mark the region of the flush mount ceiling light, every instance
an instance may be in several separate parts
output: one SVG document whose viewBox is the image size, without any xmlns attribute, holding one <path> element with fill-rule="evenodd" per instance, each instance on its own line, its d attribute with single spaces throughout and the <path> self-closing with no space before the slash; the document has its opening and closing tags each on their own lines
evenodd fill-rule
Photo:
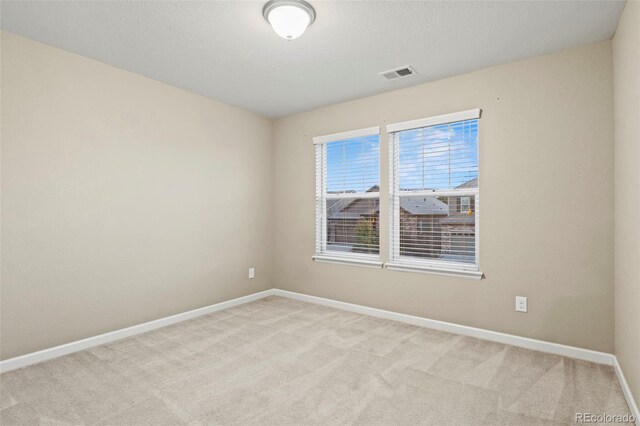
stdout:
<svg viewBox="0 0 640 426">
<path fill-rule="evenodd" d="M 299 37 L 304 33 L 308 26 L 314 22 L 316 15 L 314 8 L 304 0 L 271 0 L 263 7 L 263 16 L 270 24 L 275 32 L 280 36 L 288 40 L 292 40 Z"/>
</svg>

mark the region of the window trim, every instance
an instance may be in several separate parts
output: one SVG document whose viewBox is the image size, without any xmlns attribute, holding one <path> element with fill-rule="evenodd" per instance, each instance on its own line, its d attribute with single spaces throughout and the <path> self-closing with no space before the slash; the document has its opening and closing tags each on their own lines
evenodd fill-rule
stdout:
<svg viewBox="0 0 640 426">
<path fill-rule="evenodd" d="M 482 109 L 478 108 L 468 110 L 424 118 L 402 122 L 387 124 L 386 129 L 388 134 L 408 130 L 438 125 L 451 123 L 455 122 L 481 118 Z"/>
<path fill-rule="evenodd" d="M 366 128 L 330 134 L 311 138 L 315 147 L 316 199 L 316 230 L 315 234 L 316 242 L 315 254 L 312 259 L 319 262 L 345 264 L 377 268 L 383 268 L 379 246 L 378 254 L 357 253 L 333 251 L 327 251 L 327 221 L 325 220 L 327 199 L 354 198 L 381 198 L 381 192 L 363 192 L 326 194 L 327 177 L 326 168 L 326 144 L 351 139 L 370 136 L 378 136 L 378 150 L 380 154 L 380 126 Z"/>
<path fill-rule="evenodd" d="M 369 254 L 353 253 L 349 255 L 338 255 L 340 254 L 333 255 L 333 251 L 331 255 L 323 254 L 317 254 L 311 257 L 315 261 L 324 263 L 345 264 L 381 269 L 384 265 L 379 256 Z"/>
<path fill-rule="evenodd" d="M 380 135 L 380 126 L 375 126 L 373 127 L 360 129 L 349 131 L 340 132 L 321 136 L 317 136 L 312 138 L 314 145 L 335 142 L 347 139 L 377 135 Z"/>
<path fill-rule="evenodd" d="M 431 273 L 441 275 L 465 277 L 476 279 L 481 279 L 483 274 L 480 270 L 480 247 L 479 243 L 480 229 L 480 168 L 478 163 L 478 187 L 466 189 L 433 190 L 411 191 L 409 195 L 426 196 L 465 196 L 474 197 L 475 227 L 475 264 L 448 261 L 444 262 L 424 259 L 418 260 L 409 256 L 400 256 L 399 229 L 400 211 L 395 209 L 396 201 L 399 206 L 399 197 L 403 194 L 399 189 L 399 178 L 397 172 L 399 164 L 398 144 L 400 139 L 396 135 L 402 131 L 463 121 L 481 118 L 482 110 L 478 108 L 464 111 L 397 123 L 388 124 L 386 128 L 388 136 L 389 151 L 389 261 L 385 265 L 386 269 L 398 271 Z M 477 146 L 479 164 L 479 139 Z"/>
<path fill-rule="evenodd" d="M 484 277 L 483 273 L 479 271 L 454 269 L 434 266 L 428 267 L 424 265 L 414 265 L 404 262 L 388 262 L 384 264 L 387 270 L 394 271 L 424 273 L 437 275 L 459 277 L 480 280 Z"/>
</svg>

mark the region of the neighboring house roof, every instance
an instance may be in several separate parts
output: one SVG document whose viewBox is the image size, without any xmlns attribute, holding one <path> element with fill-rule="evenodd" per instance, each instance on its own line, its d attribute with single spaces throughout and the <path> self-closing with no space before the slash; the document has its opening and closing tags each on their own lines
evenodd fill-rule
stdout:
<svg viewBox="0 0 640 426">
<path fill-rule="evenodd" d="M 456 187 L 456 189 L 463 188 L 477 188 L 478 186 L 478 179 L 477 177 L 475 178 L 470 180 Z"/>
<path fill-rule="evenodd" d="M 352 219 L 357 220 L 369 213 L 378 213 L 379 209 L 379 199 L 355 198 L 342 198 L 340 199 L 327 199 L 327 215 L 328 219 Z M 379 192 L 379 185 L 374 185 L 365 192 Z M 366 202 L 372 204 L 363 209 L 364 206 L 358 205 Z M 345 192 L 341 192 L 339 194 L 355 192 L 353 191 L 347 191 Z"/>
<path fill-rule="evenodd" d="M 342 199 L 327 200 L 327 215 L 329 219 L 358 219 L 366 214 L 359 204 L 366 202 L 374 203 L 365 209 L 376 214 L 379 210 L 379 199 L 353 198 L 340 198 Z M 404 196 L 400 198 L 400 206 L 403 210 L 412 215 L 447 215 L 450 206 L 434 197 L 416 196 Z M 370 189 L 366 192 L 379 191 L 378 185 Z"/>
<path fill-rule="evenodd" d="M 356 198 L 358 199 L 349 199 L 327 200 L 327 214 L 329 219 L 359 219 L 367 213 L 357 205 L 361 202 L 372 202 L 372 205 L 367 208 L 368 212 L 377 213 L 379 210 L 379 201 L 375 199 Z M 414 196 L 408 196 L 400 198 L 400 205 L 403 210 L 412 215 L 448 215 L 448 205 L 434 197 Z"/>
<path fill-rule="evenodd" d="M 443 202 L 434 197 L 416 196 L 404 196 L 400 198 L 400 207 L 407 212 L 414 215 L 447 215 L 449 210 L 449 206 Z"/>
<path fill-rule="evenodd" d="M 327 200 L 327 213 L 328 219 L 353 219 L 357 220 L 368 214 L 374 214 L 379 212 L 379 199 L 357 198 L 347 198 L 349 199 Z"/>
<path fill-rule="evenodd" d="M 328 218 L 332 219 L 341 218 L 346 218 L 340 213 L 350 204 L 355 200 L 352 199 L 336 199 L 332 200 L 326 200 L 327 206 L 327 214 Z M 358 219 L 358 216 L 354 217 Z"/>
<path fill-rule="evenodd" d="M 438 222 L 442 225 L 448 225 L 452 226 L 454 225 L 473 226 L 475 223 L 475 213 L 470 215 L 466 212 L 459 212 L 442 219 Z"/>
</svg>

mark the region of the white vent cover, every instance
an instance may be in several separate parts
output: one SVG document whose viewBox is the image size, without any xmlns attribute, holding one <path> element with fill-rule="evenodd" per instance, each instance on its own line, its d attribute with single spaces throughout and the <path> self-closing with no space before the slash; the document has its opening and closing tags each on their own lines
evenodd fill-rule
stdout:
<svg viewBox="0 0 640 426">
<path fill-rule="evenodd" d="M 392 80 L 405 77 L 411 76 L 415 74 L 415 71 L 411 67 L 407 65 L 396 69 L 385 71 L 378 74 L 382 76 L 389 80 Z"/>
</svg>

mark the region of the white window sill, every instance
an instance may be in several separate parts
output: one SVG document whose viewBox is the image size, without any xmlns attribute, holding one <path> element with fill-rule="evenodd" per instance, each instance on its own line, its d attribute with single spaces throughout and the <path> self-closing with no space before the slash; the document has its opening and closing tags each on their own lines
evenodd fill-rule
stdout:
<svg viewBox="0 0 640 426">
<path fill-rule="evenodd" d="M 483 276 L 483 272 L 470 270 L 454 269 L 422 265 L 416 265 L 401 263 L 395 263 L 391 262 L 384 265 L 389 270 L 396 271 L 409 272 L 433 274 L 438 275 L 458 277 L 480 280 Z"/>
<path fill-rule="evenodd" d="M 383 263 L 375 258 L 357 257 L 337 256 L 333 256 L 324 254 L 322 255 L 316 255 L 311 258 L 317 262 L 350 265 L 357 266 L 374 268 L 378 268 L 378 269 L 383 267 Z"/>
</svg>

